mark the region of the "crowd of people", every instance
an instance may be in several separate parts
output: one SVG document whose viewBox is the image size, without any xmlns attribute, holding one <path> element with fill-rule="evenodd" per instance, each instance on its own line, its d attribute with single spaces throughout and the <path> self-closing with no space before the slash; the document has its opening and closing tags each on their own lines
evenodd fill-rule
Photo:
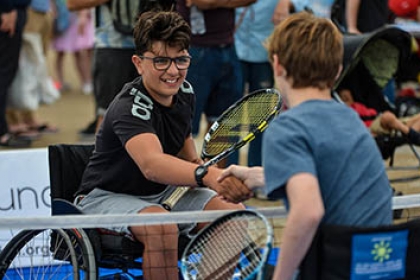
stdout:
<svg viewBox="0 0 420 280">
<path fill-rule="evenodd" d="M 122 34 L 113 28 L 110 1 L 48 0 L 29 0 L 13 2 L 27 18 L 21 28 L 15 23 L 18 32 L 23 27 L 23 34 L 16 33 L 15 38 L 21 40 L 18 49 L 26 53 L 25 42 L 29 41 L 42 49 L 41 60 L 45 60 L 48 49 L 52 49 L 56 54 L 54 66 L 48 73 L 44 62 L 36 66 L 38 71 L 43 68 L 44 75 L 38 79 L 42 85 L 27 87 L 20 86 L 25 76 L 35 76 L 19 69 L 25 69 L 25 55 L 20 54 L 16 70 L 5 68 L 12 80 L 6 83 L 2 97 L 8 99 L 2 105 L 2 119 L 0 146 L 7 147 L 30 147 L 32 141 L 38 139 L 44 133 L 55 133 L 60 130 L 54 124 L 54 120 L 40 120 L 36 112 L 43 103 L 52 103 L 59 98 L 59 91 L 66 92 L 72 88 L 64 75 L 64 57 L 66 53 L 71 53 L 74 59 L 81 86 L 80 91 L 85 94 L 94 93 L 94 119 L 79 131 L 81 136 L 95 136 L 109 104 L 125 83 L 135 78 L 137 73 L 131 62 L 131 56 L 134 52 L 134 44 L 131 34 Z M 198 93 L 196 112 L 193 118 L 193 136 L 200 134 L 200 126 L 204 115 L 207 122 L 206 130 L 220 113 L 241 96 L 258 88 L 275 86 L 271 68 L 263 42 L 273 30 L 275 25 L 292 13 L 303 11 L 310 11 L 321 17 L 330 18 L 348 33 L 370 32 L 390 22 L 391 13 L 405 17 L 415 18 L 416 5 L 415 1 L 384 0 L 372 1 L 350 0 L 319 0 L 315 1 L 299 0 L 272 0 L 268 1 L 242 0 L 233 1 L 225 7 L 221 4 L 206 4 L 202 8 L 200 1 L 180 1 L 176 2 L 176 8 L 192 26 L 192 41 L 190 52 L 192 59 L 188 79 L 195 87 Z M 261 136 L 250 144 L 247 162 L 250 166 L 261 165 Z M 227 164 L 240 162 L 237 153 L 228 160 Z M 34 43 L 25 34 L 40 36 L 39 40 Z M 10 0 L 5 1 L 5 11 L 14 8 L 8 4 Z M 51 75 L 55 78 L 55 89 L 51 87 Z M 219 19 L 226 16 L 226 21 Z M 4 30 L 4 36 L 9 31 Z M 204 64 L 208 67 L 199 67 Z M 201 17 L 202 21 L 196 19 Z"/>
<path fill-rule="evenodd" d="M 94 37 L 94 52 L 85 39 L 83 44 L 70 46 L 75 40 L 56 37 L 53 45 L 58 54 L 56 68 L 60 90 L 67 88 L 63 74 L 62 52 L 75 52 L 84 94 L 92 91 L 95 104 L 94 119 L 83 132 L 96 134 L 95 149 L 83 177 L 79 193 L 85 197 L 77 204 L 84 212 L 96 214 L 135 213 L 163 213 L 167 211 L 160 204 L 174 192 L 177 186 L 192 186 L 172 211 L 231 209 L 244 209 L 243 202 L 252 196 L 256 188 L 272 199 L 283 199 L 289 212 L 282 238 L 282 247 L 273 279 L 293 279 L 310 245 L 319 225 L 324 223 L 357 226 L 378 226 L 392 223 L 392 191 L 381 155 L 371 135 L 356 112 L 331 97 L 331 90 L 342 70 L 343 50 L 343 31 L 357 34 L 374 31 L 390 22 L 390 11 L 386 0 L 307 1 L 303 0 L 176 0 L 171 11 L 147 11 L 142 13 L 130 33 L 123 33 L 115 24 L 112 8 L 106 0 L 67 0 L 67 5 L 73 14 L 70 19 L 72 26 L 59 35 Z M 194 143 L 204 116 L 208 126 L 237 99 L 256 89 L 277 86 L 287 108 L 251 146 L 247 166 L 238 166 L 238 155 L 231 156 L 223 166 L 203 168 Z M 18 134 L 6 119 L 8 90 L 19 69 L 19 50 L 31 15 L 28 11 L 42 0 L 2 0 L 0 34 L 0 146 L 13 147 L 29 146 L 31 138 L 24 134 L 34 128 L 39 132 L 41 126 L 56 132 L 58 128 L 36 119 Z M 173 226 L 123 227 L 111 229 L 131 236 L 144 244 L 143 270 L 146 279 L 177 279 L 177 235 L 196 233 L 204 224 L 185 224 L 180 227 Z M 148 230 L 172 241 L 156 244 L 144 233 Z M 47 15 L 50 8 L 45 8 L 36 15 Z M 82 56 L 77 52 L 86 50 Z"/>
<path fill-rule="evenodd" d="M 44 133 L 59 133 L 59 128 L 54 125 L 54 120 L 41 120 L 37 112 L 40 106 L 53 103 L 60 98 L 61 92 L 69 89 L 68 84 L 64 81 L 63 66 L 63 58 L 66 53 L 74 55 L 82 86 L 81 91 L 86 94 L 92 93 L 91 62 L 91 54 L 93 49 L 94 37 L 93 10 L 86 10 L 70 13 L 64 0 L 41 0 L 15 1 L 3 0 L 0 7 L 1 19 L 0 31 L 3 51 L 1 55 L 5 62 L 2 68 L 2 74 L 0 122 L 0 147 L 16 148 L 23 147 L 30 147 L 33 141 L 38 140 Z M 47 53 L 52 50 L 57 52 L 55 66 L 50 70 L 47 65 Z M 53 76 L 57 78 L 53 82 Z"/>
</svg>

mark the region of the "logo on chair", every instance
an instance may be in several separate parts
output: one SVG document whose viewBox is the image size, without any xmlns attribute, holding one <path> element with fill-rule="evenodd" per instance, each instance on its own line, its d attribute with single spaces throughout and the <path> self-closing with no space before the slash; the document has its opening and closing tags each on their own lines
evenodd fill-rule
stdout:
<svg viewBox="0 0 420 280">
<path fill-rule="evenodd" d="M 351 280 L 388 279 L 399 279 L 405 277 L 406 253 L 408 243 L 407 239 L 408 235 L 408 230 L 401 230 L 401 231 L 360 234 L 354 235 L 352 239 L 352 247 Z"/>
<path fill-rule="evenodd" d="M 374 248 L 371 252 L 373 256 L 373 260 L 376 261 L 383 262 L 389 259 L 390 259 L 393 249 L 389 247 L 391 247 L 391 246 L 390 242 L 381 241 L 375 244 L 374 243 Z"/>
</svg>

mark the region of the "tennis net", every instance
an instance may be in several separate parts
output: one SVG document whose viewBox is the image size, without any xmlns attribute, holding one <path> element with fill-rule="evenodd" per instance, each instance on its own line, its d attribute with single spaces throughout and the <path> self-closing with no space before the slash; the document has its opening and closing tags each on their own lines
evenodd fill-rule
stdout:
<svg viewBox="0 0 420 280">
<path fill-rule="evenodd" d="M 115 278 L 116 268 L 129 267 L 127 273 L 134 275 L 141 275 L 141 258 L 143 246 L 130 238 L 107 231 L 98 231 L 98 228 L 105 228 L 119 226 L 150 225 L 163 225 L 210 222 L 230 212 L 231 211 L 194 211 L 192 212 L 175 212 L 167 214 L 119 215 L 74 215 L 43 217 L 28 217 L 0 218 L 0 230 L 3 234 L 0 239 L 0 279 L 3 274 L 3 279 L 99 279 L 105 279 L 108 274 L 111 280 Z M 286 209 L 280 204 L 273 207 L 259 207 L 254 209 L 269 219 L 274 231 L 274 249 L 269 258 L 268 264 L 275 265 L 278 250 L 287 215 Z M 393 211 L 400 211 L 396 223 L 420 217 L 420 194 L 393 197 Z M 181 252 L 190 239 L 179 239 L 179 251 Z M 131 279 L 123 277 L 119 279 Z M 166 241 L 160 240 L 161 244 Z"/>
</svg>

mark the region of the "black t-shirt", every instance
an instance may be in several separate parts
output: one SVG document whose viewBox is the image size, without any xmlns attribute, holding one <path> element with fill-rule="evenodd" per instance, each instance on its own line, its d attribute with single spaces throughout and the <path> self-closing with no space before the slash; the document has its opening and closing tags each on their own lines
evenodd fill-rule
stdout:
<svg viewBox="0 0 420 280">
<path fill-rule="evenodd" d="M 164 153 L 176 156 L 184 145 L 185 139 L 191 134 L 191 121 L 194 111 L 195 97 L 191 85 L 185 81 L 175 98 L 171 107 L 165 107 L 154 101 L 143 86 L 141 76 L 130 83 L 126 84 L 110 105 L 106 113 L 102 124 L 96 138 L 95 150 L 83 175 L 80 193 L 87 193 L 93 189 L 97 188 L 118 193 L 123 193 L 142 196 L 156 194 L 164 190 L 166 186 L 147 180 L 134 161 L 129 155 L 125 149 L 126 142 L 133 137 L 142 133 L 152 133 L 157 135 L 163 148 Z"/>
</svg>

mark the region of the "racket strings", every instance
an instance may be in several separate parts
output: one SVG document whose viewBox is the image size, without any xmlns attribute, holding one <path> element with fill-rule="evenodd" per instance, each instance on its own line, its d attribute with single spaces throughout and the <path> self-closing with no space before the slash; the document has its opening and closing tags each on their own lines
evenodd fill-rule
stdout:
<svg viewBox="0 0 420 280">
<path fill-rule="evenodd" d="M 203 149 L 205 153 L 212 156 L 220 153 L 247 136 L 251 133 L 258 130 L 259 126 L 268 120 L 270 116 L 274 114 L 279 104 L 280 98 L 277 94 L 271 94 L 263 93 L 253 95 L 236 105 L 233 109 L 228 111 L 226 115 L 218 122 L 215 129 L 210 132 L 210 136 L 204 144 Z"/>
<path fill-rule="evenodd" d="M 190 248 L 189 257 L 189 269 L 192 275 L 192 279 L 241 279 L 252 274 L 261 262 L 263 255 L 261 251 L 264 247 L 266 243 L 268 233 L 266 229 L 266 225 L 260 221 L 252 221 L 241 219 L 236 219 L 223 223 L 206 233 L 199 242 L 197 242 L 194 248 Z"/>
<path fill-rule="evenodd" d="M 241 251 L 242 247 L 231 227 L 225 228 L 221 232 L 221 227 L 219 226 L 208 232 L 197 245 L 195 253 L 202 255 L 201 265 L 197 266 L 197 270 L 202 277 L 202 279 L 218 279 L 228 271 L 231 270 L 233 265 L 232 260 L 238 259 L 239 255 L 237 252 Z"/>
</svg>

